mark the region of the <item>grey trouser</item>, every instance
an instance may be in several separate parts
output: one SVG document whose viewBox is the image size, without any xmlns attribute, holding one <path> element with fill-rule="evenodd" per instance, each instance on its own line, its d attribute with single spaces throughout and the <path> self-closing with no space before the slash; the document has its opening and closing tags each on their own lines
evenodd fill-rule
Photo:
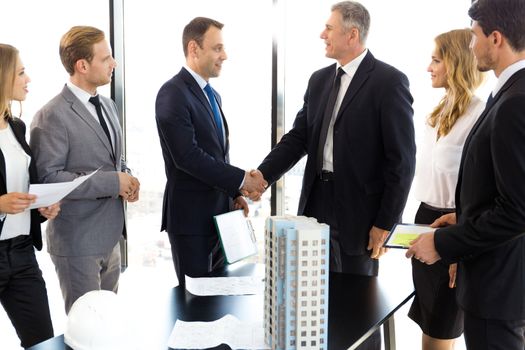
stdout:
<svg viewBox="0 0 525 350">
<path fill-rule="evenodd" d="M 65 304 L 66 315 L 75 301 L 80 297 L 86 293 L 93 290 L 108 290 L 117 293 L 120 273 L 121 256 L 120 255 L 120 246 L 118 242 L 110 253 L 106 254 L 91 256 L 63 256 L 51 255 L 51 259 L 55 266 Z"/>
</svg>

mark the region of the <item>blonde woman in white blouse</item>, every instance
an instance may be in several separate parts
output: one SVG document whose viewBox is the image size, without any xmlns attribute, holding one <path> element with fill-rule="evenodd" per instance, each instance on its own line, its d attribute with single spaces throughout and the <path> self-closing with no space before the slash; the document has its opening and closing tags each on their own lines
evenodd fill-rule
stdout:
<svg viewBox="0 0 525 350">
<path fill-rule="evenodd" d="M 40 225 L 43 220 L 55 218 L 61 208 L 57 204 L 44 208 L 28 210 L 29 205 L 35 201 L 36 197 L 27 193 L 30 184 L 37 180 L 36 168 L 32 159 L 31 152 L 25 138 L 25 124 L 21 119 L 12 117 L 10 106 L 12 101 L 24 101 L 28 91 L 27 86 L 30 80 L 25 71 L 16 48 L 10 45 L 0 44 L 0 301 L 12 323 L 24 349 L 54 336 L 48 304 L 46 286 L 35 256 L 34 248 L 42 249 L 42 241 Z"/>
<path fill-rule="evenodd" d="M 486 105 L 473 93 L 483 81 L 482 73 L 478 71 L 475 59 L 469 47 L 471 36 L 470 29 L 459 29 L 438 35 L 435 39 L 435 47 L 429 67 L 433 88 L 445 88 L 445 94 L 426 121 L 424 138 L 418 148 L 416 164 L 416 175 L 414 183 L 415 198 L 422 202 L 415 217 L 415 223 L 430 224 L 439 217 L 455 210 L 455 191 L 463 145 L 468 134 Z M 416 293 L 408 315 L 422 328 L 422 349 L 427 350 L 453 349 L 455 339 L 463 333 L 463 315 L 456 302 L 455 295 L 455 264 L 450 266 L 440 261 L 433 265 L 427 265 L 413 258 L 412 262 L 414 282 Z"/>
</svg>

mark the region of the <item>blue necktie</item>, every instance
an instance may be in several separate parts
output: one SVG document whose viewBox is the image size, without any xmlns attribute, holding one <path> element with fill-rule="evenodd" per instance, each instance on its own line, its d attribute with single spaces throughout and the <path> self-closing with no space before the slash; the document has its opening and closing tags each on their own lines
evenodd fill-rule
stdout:
<svg viewBox="0 0 525 350">
<path fill-rule="evenodd" d="M 213 113 L 215 124 L 217 129 L 217 133 L 220 141 L 224 147 L 222 120 L 218 105 L 211 87 L 208 83 L 204 89 L 208 97 Z"/>
</svg>

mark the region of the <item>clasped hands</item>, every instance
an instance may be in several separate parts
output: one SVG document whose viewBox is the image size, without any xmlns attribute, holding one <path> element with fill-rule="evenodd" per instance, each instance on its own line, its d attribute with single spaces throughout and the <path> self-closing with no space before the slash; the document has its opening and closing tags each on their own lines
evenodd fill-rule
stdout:
<svg viewBox="0 0 525 350">
<path fill-rule="evenodd" d="M 263 174 L 259 170 L 255 169 L 253 170 L 245 172 L 244 182 L 240 192 L 246 197 L 254 201 L 258 201 L 268 186 L 268 182 L 264 178 Z"/>
<path fill-rule="evenodd" d="M 139 199 L 140 183 L 138 179 L 127 173 L 121 172 L 118 173 L 119 179 L 119 195 L 125 200 L 129 202 L 134 202 Z"/>
</svg>

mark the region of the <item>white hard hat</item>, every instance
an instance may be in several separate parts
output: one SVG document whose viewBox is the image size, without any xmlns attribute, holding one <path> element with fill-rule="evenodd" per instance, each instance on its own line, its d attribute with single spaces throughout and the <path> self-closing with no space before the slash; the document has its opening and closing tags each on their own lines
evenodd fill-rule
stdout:
<svg viewBox="0 0 525 350">
<path fill-rule="evenodd" d="M 66 344 L 75 350 L 118 350 L 128 348 L 129 344 L 128 333 L 126 327 L 126 317 L 123 309 L 116 294 L 110 291 L 102 290 L 94 290 L 87 293 L 75 301 L 70 310 L 68 317 L 64 339 Z"/>
</svg>

